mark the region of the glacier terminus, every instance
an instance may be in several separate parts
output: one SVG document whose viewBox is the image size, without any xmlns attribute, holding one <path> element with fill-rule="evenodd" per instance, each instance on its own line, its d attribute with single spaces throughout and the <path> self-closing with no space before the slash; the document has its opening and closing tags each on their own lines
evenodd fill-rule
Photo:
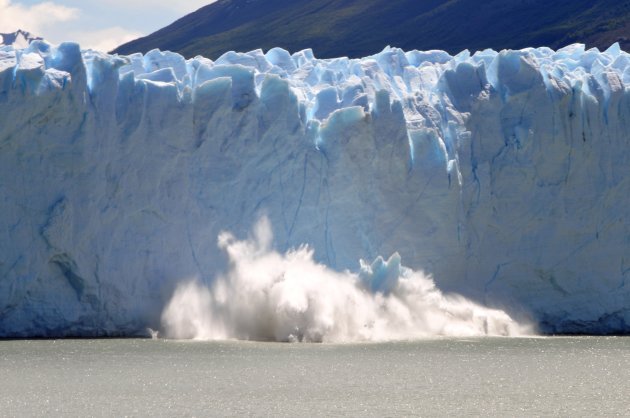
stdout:
<svg viewBox="0 0 630 418">
<path fill-rule="evenodd" d="M 267 219 L 274 235 L 273 246 L 279 253 L 308 244 L 317 262 L 337 271 L 359 271 L 359 261 L 395 254 L 406 267 L 429 274 L 439 289 L 532 322 L 545 333 L 630 333 L 630 55 L 615 45 L 603 52 L 576 44 L 555 51 L 547 48 L 450 54 L 439 51 L 404 51 L 391 47 L 364 59 L 317 59 L 309 49 L 292 54 L 282 49 L 225 54 L 214 62 L 202 57 L 186 60 L 178 54 L 155 50 L 144 55 L 116 56 L 83 49 L 73 42 L 56 46 L 37 39 L 26 47 L 0 46 L 0 337 L 139 335 L 148 327 L 159 328 L 162 312 L 181 281 L 195 278 L 208 285 L 230 266 L 216 239 L 225 231 L 245 240 L 260 218 Z"/>
</svg>

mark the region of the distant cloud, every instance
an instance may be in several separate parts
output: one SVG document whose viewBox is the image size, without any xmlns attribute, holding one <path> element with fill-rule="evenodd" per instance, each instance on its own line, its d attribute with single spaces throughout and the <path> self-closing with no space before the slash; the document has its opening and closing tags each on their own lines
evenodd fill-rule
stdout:
<svg viewBox="0 0 630 418">
<path fill-rule="evenodd" d="M 142 36 L 143 32 L 128 30 L 118 26 L 102 28 L 94 30 L 84 29 L 78 25 L 68 25 L 68 22 L 79 20 L 84 13 L 77 8 L 63 5 L 48 1 L 32 5 L 17 4 L 11 0 L 0 0 L 0 32 L 9 33 L 21 29 L 26 30 L 37 36 L 41 36 L 54 43 L 65 41 L 74 41 L 80 43 L 83 48 L 90 48 L 106 52 L 121 44 Z"/>
<path fill-rule="evenodd" d="M 29 6 L 12 3 L 12 0 L 0 0 L 0 31 L 5 33 L 23 29 L 31 32 L 36 36 L 43 32 L 47 28 L 78 18 L 79 14 L 79 10 L 75 8 L 60 5 L 48 1 Z"/>
<path fill-rule="evenodd" d="M 71 40 L 80 43 L 82 48 L 89 48 L 100 51 L 105 52 L 111 51 L 120 45 L 143 36 L 141 32 L 130 31 L 120 27 L 112 27 L 103 29 L 83 32 L 77 32 L 66 37 L 67 40 Z"/>
<path fill-rule="evenodd" d="M 53 43 L 59 43 L 63 41 L 74 41 L 80 43 L 83 48 L 90 48 L 102 51 L 109 51 L 122 44 L 150 33 L 163 27 L 188 13 L 192 12 L 217 0 L 192 0 L 181 2 L 170 0 L 71 0 L 0 0 L 0 33 L 9 33 L 20 29 L 28 31 L 36 36 L 40 36 Z"/>
</svg>

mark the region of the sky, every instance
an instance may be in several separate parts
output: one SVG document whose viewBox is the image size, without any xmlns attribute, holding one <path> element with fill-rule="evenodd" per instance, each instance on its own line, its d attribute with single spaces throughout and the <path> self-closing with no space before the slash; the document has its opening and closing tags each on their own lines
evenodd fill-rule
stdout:
<svg viewBox="0 0 630 418">
<path fill-rule="evenodd" d="M 217 0 L 189 0 L 183 1 L 163 0 L 0 0 L 0 33 L 10 33 L 22 28 L 53 43 L 68 41 L 79 42 L 83 48 L 91 48 L 103 51 L 109 51 L 123 43 L 151 33 L 171 23 L 181 17 Z"/>
</svg>

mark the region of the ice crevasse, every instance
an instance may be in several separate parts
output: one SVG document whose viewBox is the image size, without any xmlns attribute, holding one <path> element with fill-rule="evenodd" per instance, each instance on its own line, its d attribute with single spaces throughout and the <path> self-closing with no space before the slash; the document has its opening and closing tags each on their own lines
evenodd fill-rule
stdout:
<svg viewBox="0 0 630 418">
<path fill-rule="evenodd" d="M 245 239 L 258 219 L 265 216 L 274 231 L 274 248 L 281 252 L 308 243 L 316 261 L 338 271 L 359 269 L 359 260 L 398 253 L 406 266 L 428 273 L 442 291 L 458 293 L 479 304 L 532 319 L 543 332 L 630 333 L 630 56 L 615 44 L 603 52 L 576 44 L 556 51 L 546 48 L 496 52 L 489 50 L 452 56 L 442 51 L 404 51 L 389 47 L 376 55 L 360 59 L 316 59 L 310 49 L 291 54 L 279 48 L 245 53 L 228 52 L 215 61 L 200 57 L 188 60 L 176 54 L 154 50 L 145 55 L 115 56 L 84 50 L 74 43 L 52 44 L 37 40 L 24 49 L 0 47 L 0 336 L 134 335 L 159 321 L 161 312 L 181 280 L 192 277 L 209 284 L 229 264 L 216 242 L 223 230 Z"/>
</svg>

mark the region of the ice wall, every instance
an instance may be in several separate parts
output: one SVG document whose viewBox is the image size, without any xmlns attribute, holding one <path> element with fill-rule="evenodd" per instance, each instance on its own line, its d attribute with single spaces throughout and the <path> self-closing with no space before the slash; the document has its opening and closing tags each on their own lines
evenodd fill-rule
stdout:
<svg viewBox="0 0 630 418">
<path fill-rule="evenodd" d="M 440 289 L 456 292 L 488 306 L 531 317 L 547 332 L 630 332 L 630 56 L 614 45 L 604 53 L 575 45 L 556 51 L 545 48 L 517 51 L 462 53 L 454 57 L 440 51 L 406 52 L 391 47 L 367 59 L 318 60 L 307 50 L 291 55 L 280 49 L 226 54 L 214 62 L 200 57 L 187 61 L 177 54 L 156 51 L 121 58 L 83 50 L 69 42 L 56 47 L 37 40 L 24 50 L 0 47 L 0 336 L 85 335 L 131 335 L 159 325 L 160 314 L 178 284 L 194 276 L 209 284 L 227 264 L 217 245 L 217 235 L 226 230 L 243 239 L 261 215 L 270 219 L 279 252 L 306 243 L 313 248 L 316 259 L 331 268 L 358 271 L 360 260 L 400 253 L 404 265 L 431 274 Z"/>
</svg>

